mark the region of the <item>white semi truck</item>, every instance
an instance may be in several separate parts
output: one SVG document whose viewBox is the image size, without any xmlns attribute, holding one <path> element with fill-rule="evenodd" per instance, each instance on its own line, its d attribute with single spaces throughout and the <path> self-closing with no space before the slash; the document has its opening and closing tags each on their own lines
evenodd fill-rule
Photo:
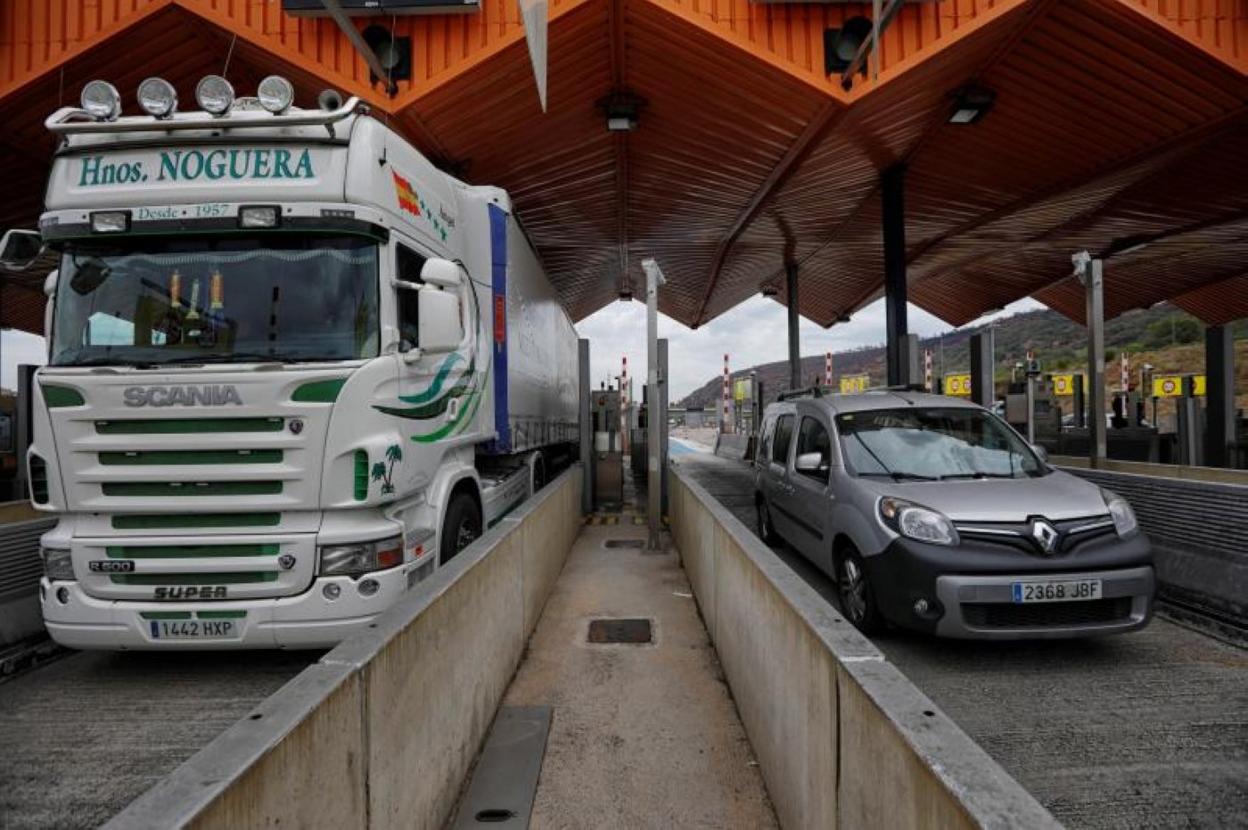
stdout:
<svg viewBox="0 0 1248 830">
<path fill-rule="evenodd" d="M 60 138 L 39 228 L 43 244 L 60 253 L 60 266 L 47 280 L 49 363 L 36 374 L 33 441 L 27 457 L 35 507 L 59 515 L 59 524 L 42 538 L 41 610 L 52 638 L 68 647 L 102 649 L 327 648 L 360 629 L 517 505 L 572 455 L 578 436 L 577 338 L 500 188 L 468 186 L 443 173 L 357 102 L 323 95 L 318 109 L 294 109 L 292 88 L 281 78 L 266 78 L 257 97 L 236 99 L 226 80 L 210 76 L 196 90 L 201 112 L 177 113 L 175 91 L 157 78 L 139 87 L 143 115 L 123 116 L 116 89 L 100 81 L 84 88 L 82 108 L 61 108 L 46 124 Z"/>
</svg>

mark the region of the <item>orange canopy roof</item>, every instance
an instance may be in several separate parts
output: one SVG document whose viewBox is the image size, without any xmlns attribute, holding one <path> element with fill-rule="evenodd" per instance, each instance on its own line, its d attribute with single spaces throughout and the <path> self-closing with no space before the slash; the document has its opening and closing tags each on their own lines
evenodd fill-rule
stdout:
<svg viewBox="0 0 1248 830">
<path fill-rule="evenodd" d="M 882 37 L 878 77 L 860 77 L 849 91 L 823 73 L 823 30 L 872 9 L 869 4 L 757 4 L 741 0 L 551 0 L 549 28 L 549 110 L 540 111 L 515 0 L 484 0 L 478 14 L 397 18 L 397 34 L 413 36 L 414 76 L 388 98 L 331 20 L 284 16 L 279 4 L 220 0 L 8 0 L 0 33 L 0 114 L 6 127 L 0 158 L 7 185 L 0 226 L 34 226 L 53 145 L 41 121 L 92 77 L 108 78 L 130 102 L 140 79 L 159 73 L 187 95 L 201 75 L 223 70 L 240 89 L 275 71 L 293 78 L 302 102 L 327 85 L 362 96 L 431 157 L 466 180 L 507 187 L 568 310 L 579 320 L 641 282 L 640 259 L 655 256 L 669 279 L 659 303 L 665 313 L 691 326 L 702 324 L 770 284 L 783 295 L 783 264 L 800 263 L 802 314 L 827 326 L 880 295 L 883 271 L 879 174 L 894 164 L 906 165 L 906 228 L 911 300 L 955 325 L 1028 295 L 1080 320 L 1083 293 L 1069 277 L 1071 252 L 1107 252 L 1106 308 L 1109 315 L 1169 298 L 1212 324 L 1248 316 L 1248 4 L 1236 0 L 946 0 L 905 5 Z M 40 330 L 40 274 L 0 277 L 0 325 Z M 974 125 L 949 124 L 955 90 L 971 83 L 996 92 L 994 110 Z M 626 92 L 641 105 L 636 132 L 609 133 L 599 101 Z"/>
</svg>

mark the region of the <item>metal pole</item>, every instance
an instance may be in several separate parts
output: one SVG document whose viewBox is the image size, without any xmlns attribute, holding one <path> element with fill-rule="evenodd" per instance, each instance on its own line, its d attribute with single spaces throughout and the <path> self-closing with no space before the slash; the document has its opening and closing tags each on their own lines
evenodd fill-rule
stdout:
<svg viewBox="0 0 1248 830">
<path fill-rule="evenodd" d="M 886 312 L 887 384 L 892 386 L 906 383 L 902 339 L 907 335 L 907 296 L 904 197 L 904 166 L 896 165 L 884 171 L 882 175 L 884 274 Z"/>
<path fill-rule="evenodd" d="M 786 275 L 787 299 L 788 344 L 790 378 L 789 389 L 797 389 L 802 388 L 800 360 L 798 278 L 798 264 L 789 262 L 785 267 Z"/>
<path fill-rule="evenodd" d="M 990 407 L 994 399 L 992 350 L 990 332 L 980 332 L 970 335 L 971 395 L 973 402 L 981 406 Z"/>
<path fill-rule="evenodd" d="M 1035 443 L 1035 378 L 1029 373 L 1025 379 L 1026 384 L 1025 391 L 1027 439 L 1030 445 Z"/>
<path fill-rule="evenodd" d="M 668 339 L 662 338 L 657 340 L 658 360 L 658 378 L 659 392 L 657 401 L 658 405 L 659 423 L 661 432 L 659 462 L 661 485 L 661 502 L 660 519 L 668 513 L 668 479 L 667 470 L 669 454 L 669 441 L 668 426 L 669 418 L 668 351 Z"/>
<path fill-rule="evenodd" d="M 593 512 L 594 455 L 593 450 L 593 432 L 591 420 L 591 403 L 592 393 L 590 377 L 590 343 L 588 339 L 579 339 L 578 344 L 579 392 L 579 431 L 580 457 L 583 469 L 582 502 L 582 511 L 586 514 Z"/>
<path fill-rule="evenodd" d="M 642 267 L 646 274 L 648 387 L 649 415 L 647 427 L 647 469 L 648 533 L 647 548 L 651 550 L 661 550 L 661 512 L 662 486 L 661 455 L 661 428 L 665 430 L 666 424 L 660 420 L 661 411 L 659 383 L 659 353 L 657 329 L 658 289 L 665 281 L 657 262 L 651 258 L 643 260 Z"/>
<path fill-rule="evenodd" d="M 1206 404 L 1207 438 L 1205 450 L 1205 464 L 1215 467 L 1232 467 L 1234 462 L 1232 447 L 1236 439 L 1235 420 L 1235 376 L 1233 342 L 1230 328 L 1226 326 L 1209 326 L 1206 330 Z"/>
<path fill-rule="evenodd" d="M 1103 262 L 1100 258 L 1083 261 L 1081 279 L 1086 289 L 1086 306 L 1085 311 L 1088 334 L 1089 424 L 1089 460 L 1092 467 L 1101 466 L 1107 455 L 1105 387 L 1103 278 Z"/>
</svg>

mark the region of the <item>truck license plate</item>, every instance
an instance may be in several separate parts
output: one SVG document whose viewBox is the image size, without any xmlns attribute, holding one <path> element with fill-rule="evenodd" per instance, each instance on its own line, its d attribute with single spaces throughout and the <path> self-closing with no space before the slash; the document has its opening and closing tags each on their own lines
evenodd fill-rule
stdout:
<svg viewBox="0 0 1248 830">
<path fill-rule="evenodd" d="M 1014 603 L 1031 603 L 1096 600 L 1101 598 L 1102 583 L 1100 579 L 1085 579 L 1084 580 L 1056 581 L 1016 582 L 1012 584 L 1012 597 Z"/>
<path fill-rule="evenodd" d="M 229 639 L 237 636 L 237 629 L 234 620 L 151 620 L 149 624 L 152 638 L 166 640 Z"/>
</svg>

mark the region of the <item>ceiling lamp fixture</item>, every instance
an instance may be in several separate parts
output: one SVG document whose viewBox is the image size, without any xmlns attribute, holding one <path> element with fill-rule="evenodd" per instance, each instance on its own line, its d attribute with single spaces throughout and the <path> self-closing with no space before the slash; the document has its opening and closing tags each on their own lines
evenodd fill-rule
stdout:
<svg viewBox="0 0 1248 830">
<path fill-rule="evenodd" d="M 961 125 L 976 123 L 994 107 L 996 95 L 993 91 L 982 87 L 968 86 L 957 91 L 955 98 L 955 104 L 948 123 Z"/>
<path fill-rule="evenodd" d="M 639 114 L 644 102 L 629 92 L 617 92 L 599 101 L 598 106 L 605 116 L 608 132 L 632 132 L 638 128 Z"/>
<path fill-rule="evenodd" d="M 840 29 L 826 29 L 824 33 L 825 74 L 830 75 L 844 72 L 849 69 L 865 41 L 870 37 L 872 30 L 872 20 L 862 16 L 854 16 L 845 21 Z"/>
<path fill-rule="evenodd" d="M 370 71 L 370 82 L 385 81 L 388 94 L 393 95 L 397 92 L 396 81 L 411 80 L 412 64 L 412 37 L 397 37 L 385 26 L 374 24 L 366 28 L 362 34 L 365 41 L 376 57 L 381 69 L 386 73 L 384 77 L 377 77 L 375 72 Z"/>
<path fill-rule="evenodd" d="M 761 291 L 762 296 L 767 297 L 774 297 L 778 296 L 779 292 L 778 288 L 772 284 L 766 284 L 762 286 Z"/>
</svg>

